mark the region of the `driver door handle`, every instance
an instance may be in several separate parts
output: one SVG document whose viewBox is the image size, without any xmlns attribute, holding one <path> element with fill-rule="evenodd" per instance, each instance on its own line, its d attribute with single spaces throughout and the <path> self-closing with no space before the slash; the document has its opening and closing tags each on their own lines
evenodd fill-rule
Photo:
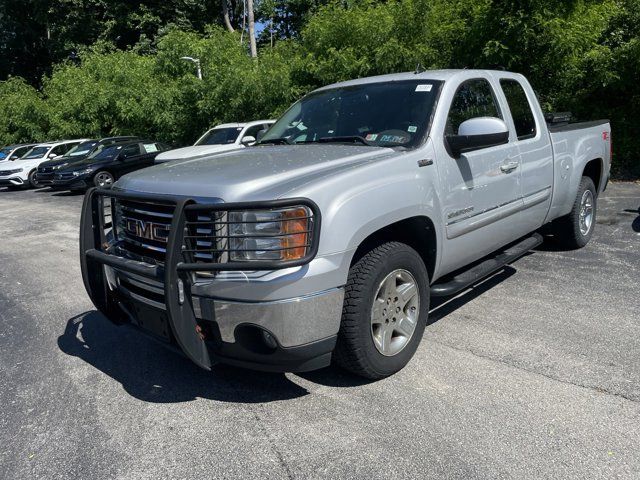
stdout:
<svg viewBox="0 0 640 480">
<path fill-rule="evenodd" d="M 500 166 L 500 170 L 504 173 L 509 173 L 516 169 L 519 165 L 519 162 L 513 161 L 511 161 L 507 163 Z"/>
</svg>

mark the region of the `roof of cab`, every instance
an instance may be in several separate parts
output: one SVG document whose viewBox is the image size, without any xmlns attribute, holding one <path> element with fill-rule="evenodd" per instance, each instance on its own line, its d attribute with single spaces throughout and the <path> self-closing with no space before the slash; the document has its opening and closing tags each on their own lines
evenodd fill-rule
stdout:
<svg viewBox="0 0 640 480">
<path fill-rule="evenodd" d="M 263 120 L 259 120 L 248 122 L 230 123 L 220 124 L 213 127 L 210 129 L 229 128 L 242 128 L 247 126 L 251 126 L 255 124 L 271 123 L 275 123 L 275 120 L 270 120 L 267 119 Z"/>
<path fill-rule="evenodd" d="M 519 75 L 513 73 L 501 70 L 460 69 L 447 69 L 443 70 L 428 70 L 417 72 L 407 72 L 388 74 L 357 79 L 349 80 L 332 84 L 319 88 L 318 91 L 340 87 L 344 87 L 372 83 L 400 81 L 415 80 L 429 80 L 446 81 L 460 75 L 468 76 L 470 75 L 485 76 L 489 76 L 497 75 L 513 77 Z"/>
</svg>

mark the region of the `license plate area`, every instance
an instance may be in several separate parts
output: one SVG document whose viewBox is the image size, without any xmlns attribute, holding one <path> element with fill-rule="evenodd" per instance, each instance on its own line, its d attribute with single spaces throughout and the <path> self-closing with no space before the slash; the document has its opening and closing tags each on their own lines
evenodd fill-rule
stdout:
<svg viewBox="0 0 640 480">
<path fill-rule="evenodd" d="M 132 324 L 149 333 L 167 342 L 172 342 L 172 336 L 171 329 L 166 311 L 133 301 L 125 300 L 124 303 L 130 314 Z"/>
</svg>

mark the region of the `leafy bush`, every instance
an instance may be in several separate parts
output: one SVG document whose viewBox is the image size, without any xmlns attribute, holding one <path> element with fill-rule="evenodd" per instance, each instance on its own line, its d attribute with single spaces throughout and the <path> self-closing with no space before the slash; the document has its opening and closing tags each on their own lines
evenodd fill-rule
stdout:
<svg viewBox="0 0 640 480">
<path fill-rule="evenodd" d="M 49 108 L 39 92 L 20 78 L 15 77 L 0 83 L 0 104 L 3 110 L 0 116 L 0 138 L 3 144 L 7 144 L 34 141 L 42 141 L 47 137 L 49 128 Z"/>
<path fill-rule="evenodd" d="M 547 110 L 572 110 L 579 119 L 610 118 L 613 124 L 616 153 L 613 170 L 617 176 L 640 176 L 638 136 L 640 113 L 640 0 L 523 0 L 515 3 L 504 0 L 394 0 L 383 2 L 370 0 L 350 0 L 318 7 L 295 39 L 278 40 L 274 48 L 264 45 L 257 60 L 249 57 L 238 32 L 230 33 L 218 27 L 207 27 L 202 34 L 168 27 L 158 40 L 123 52 L 106 43 L 99 43 L 81 53 L 82 64 L 59 63 L 38 91 L 17 77 L 0 83 L 0 99 L 5 110 L 0 118 L 0 143 L 69 137 L 134 134 L 156 138 L 177 144 L 191 143 L 203 131 L 215 123 L 275 117 L 303 94 L 319 86 L 346 79 L 415 69 L 419 63 L 423 68 L 503 68 L 527 74 Z M 181 60 L 182 55 L 201 58 L 204 81 L 196 79 L 194 64 Z"/>
</svg>

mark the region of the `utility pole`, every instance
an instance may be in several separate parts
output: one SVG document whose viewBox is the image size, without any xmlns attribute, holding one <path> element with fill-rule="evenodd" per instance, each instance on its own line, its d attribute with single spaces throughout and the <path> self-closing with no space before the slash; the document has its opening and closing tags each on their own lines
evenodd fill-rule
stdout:
<svg viewBox="0 0 640 480">
<path fill-rule="evenodd" d="M 254 7 L 253 0 L 247 0 L 248 19 L 249 27 L 249 37 L 251 57 L 256 58 L 257 56 L 257 51 L 255 35 L 255 30 Z"/>
</svg>

